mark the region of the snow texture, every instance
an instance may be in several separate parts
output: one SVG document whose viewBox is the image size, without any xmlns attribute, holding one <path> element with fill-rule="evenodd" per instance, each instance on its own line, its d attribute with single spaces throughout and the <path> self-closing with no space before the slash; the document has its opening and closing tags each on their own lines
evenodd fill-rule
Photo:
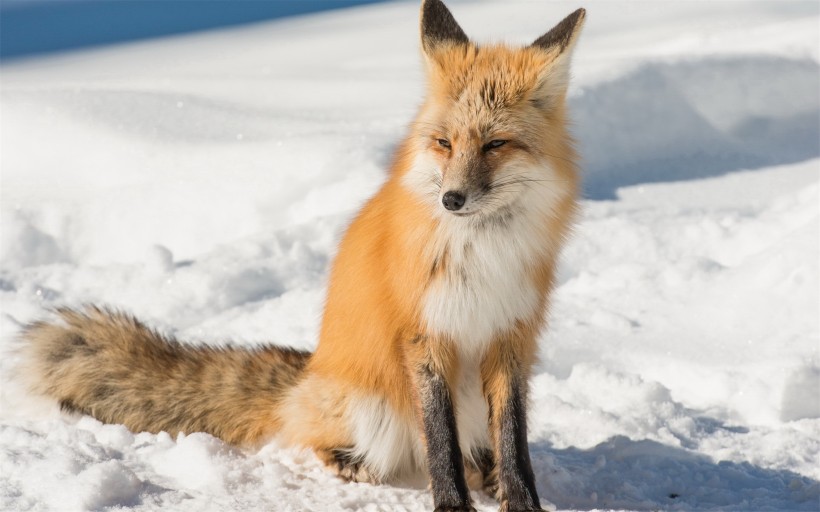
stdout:
<svg viewBox="0 0 820 512">
<path fill-rule="evenodd" d="M 315 348 L 328 266 L 347 221 L 384 179 L 384 170 L 423 93 L 415 2 L 397 2 L 320 14 L 240 28 L 13 62 L 2 67 L 2 238 L 0 245 L 2 396 L 0 419 L 0 510 L 74 510 L 430 510 L 432 501 L 423 481 L 374 486 L 337 480 L 309 453 L 269 444 L 258 450 L 238 450 L 206 434 L 154 435 L 65 414 L 23 389 L 13 350 L 20 327 L 56 305 L 105 304 L 132 312 L 155 327 L 191 342 L 277 343 Z M 820 188 L 820 94 L 818 10 L 817 2 L 588 2 L 588 24 L 578 46 L 570 101 L 585 168 L 584 214 L 563 257 L 548 333 L 541 338 L 542 356 L 532 381 L 529 446 L 543 506 L 561 510 L 820 510 Z M 468 33 L 479 39 L 528 43 L 577 6 L 566 2 L 453 2 L 452 9 Z M 496 510 L 495 500 L 475 493 L 478 510 Z"/>
</svg>

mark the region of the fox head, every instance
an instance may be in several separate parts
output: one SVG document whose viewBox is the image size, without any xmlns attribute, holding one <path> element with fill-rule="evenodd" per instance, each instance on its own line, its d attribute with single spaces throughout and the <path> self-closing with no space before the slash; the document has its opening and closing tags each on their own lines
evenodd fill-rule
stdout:
<svg viewBox="0 0 820 512">
<path fill-rule="evenodd" d="M 527 47 L 496 45 L 480 46 L 470 41 L 441 0 L 424 0 L 421 9 L 421 42 L 428 82 L 427 97 L 413 126 L 409 141 L 414 160 L 404 180 L 443 218 L 468 217 L 474 220 L 514 213 L 516 208 L 536 207 L 545 210 L 556 207 L 556 201 L 544 201 L 545 196 L 574 197 L 578 181 L 572 142 L 566 130 L 565 99 L 569 78 L 570 56 L 585 17 L 585 10 L 578 9 Z"/>
</svg>

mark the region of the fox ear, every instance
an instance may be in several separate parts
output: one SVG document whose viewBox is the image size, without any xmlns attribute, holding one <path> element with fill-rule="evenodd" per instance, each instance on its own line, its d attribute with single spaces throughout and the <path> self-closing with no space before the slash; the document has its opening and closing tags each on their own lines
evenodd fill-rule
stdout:
<svg viewBox="0 0 820 512">
<path fill-rule="evenodd" d="M 544 107 L 554 106 L 557 101 L 563 100 L 569 83 L 571 54 L 586 17 L 586 9 L 580 8 L 569 15 L 549 31 L 534 41 L 531 46 L 532 47 L 545 52 L 552 57 L 540 76 L 538 85 L 536 89 L 536 103 Z"/>
<path fill-rule="evenodd" d="M 423 0 L 421 8 L 421 35 L 422 47 L 425 53 L 429 54 L 437 47 L 442 44 L 467 44 L 469 40 L 465 33 L 456 21 L 448 9 L 441 0 Z"/>
<path fill-rule="evenodd" d="M 570 14 L 549 31 L 534 41 L 531 46 L 540 48 L 547 51 L 556 51 L 560 54 L 567 50 L 571 50 L 583 25 L 585 19 L 586 13 L 585 9 L 581 8 Z"/>
</svg>

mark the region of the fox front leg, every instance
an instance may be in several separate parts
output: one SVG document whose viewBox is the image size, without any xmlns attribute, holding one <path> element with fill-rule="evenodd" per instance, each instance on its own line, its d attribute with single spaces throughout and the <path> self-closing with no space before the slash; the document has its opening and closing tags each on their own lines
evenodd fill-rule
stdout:
<svg viewBox="0 0 820 512">
<path fill-rule="evenodd" d="M 498 487 L 497 496 L 500 502 L 502 512 L 542 511 L 536 489 L 534 476 L 530 459 L 527 438 L 526 405 L 526 394 L 527 386 L 526 373 L 520 360 L 507 354 L 496 353 L 487 359 L 483 373 L 484 387 L 489 409 L 490 432 L 494 447 Z"/>
<path fill-rule="evenodd" d="M 499 496 L 502 511 L 542 511 L 536 489 L 534 476 L 529 455 L 527 439 L 526 409 L 525 396 L 520 385 L 512 384 L 510 388 L 506 403 L 502 404 L 496 418 L 490 420 L 500 423 L 497 453 L 499 461 L 498 466 Z"/>
<path fill-rule="evenodd" d="M 435 509 L 436 512 L 454 511 L 474 511 L 465 478 L 465 473 L 462 453 L 459 445 L 452 399 L 444 375 L 425 363 L 418 370 L 416 380 L 418 387 L 423 428 L 426 444 L 426 454 Z"/>
</svg>

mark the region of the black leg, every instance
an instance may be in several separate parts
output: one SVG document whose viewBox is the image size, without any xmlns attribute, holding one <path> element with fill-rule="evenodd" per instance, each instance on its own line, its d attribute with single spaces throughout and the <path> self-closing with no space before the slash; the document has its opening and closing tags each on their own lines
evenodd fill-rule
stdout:
<svg viewBox="0 0 820 512">
<path fill-rule="evenodd" d="M 499 453 L 498 470 L 498 478 L 502 511 L 541 511 L 540 503 L 535 486 L 535 481 L 530 460 L 527 439 L 526 408 L 524 395 L 518 385 L 512 384 L 507 398 L 501 406 L 497 420 L 500 427 L 497 440 Z"/>
<path fill-rule="evenodd" d="M 442 376 L 435 373 L 426 366 L 420 371 L 419 384 L 423 418 L 423 424 L 426 441 L 427 459 L 435 508 L 436 511 L 473 511 L 468 488 L 465 479 L 463 459 L 457 435 L 454 410 L 449 390 Z"/>
</svg>

